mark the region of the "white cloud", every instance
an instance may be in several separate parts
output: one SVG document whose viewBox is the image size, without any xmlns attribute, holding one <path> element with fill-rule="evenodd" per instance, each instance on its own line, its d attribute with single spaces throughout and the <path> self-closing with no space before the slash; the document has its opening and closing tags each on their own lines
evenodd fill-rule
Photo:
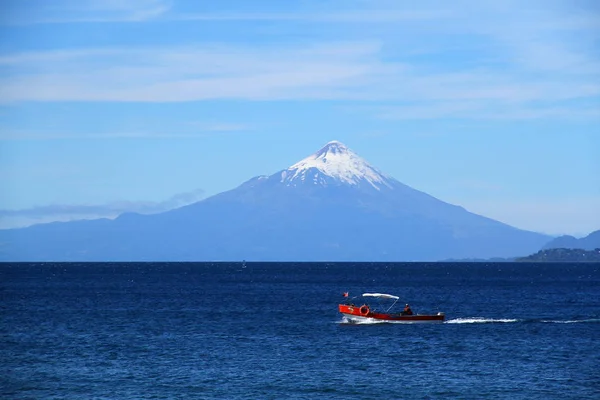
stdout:
<svg viewBox="0 0 600 400">
<path fill-rule="evenodd" d="M 355 38 L 357 28 L 366 23 L 378 33 L 372 41 L 318 39 L 289 43 L 284 40 L 251 41 L 247 45 L 209 44 L 154 48 L 105 48 L 13 53 L 0 55 L 0 102 L 44 101 L 179 102 L 223 99 L 262 100 L 331 100 L 381 102 L 384 106 L 374 111 L 383 118 L 415 119 L 449 117 L 495 119 L 598 118 L 594 106 L 575 103 L 581 100 L 598 100 L 600 89 L 600 60 L 593 47 L 598 31 L 597 19 L 577 10 L 562 12 L 565 4 L 532 2 L 525 6 L 517 2 L 496 3 L 460 2 L 451 6 L 444 2 L 429 2 L 409 7 L 386 1 L 355 2 L 331 4 L 319 12 L 308 8 L 294 12 L 274 12 L 183 14 L 158 12 L 163 19 L 262 20 L 284 21 L 294 19 L 317 26 L 341 28 L 336 37 Z M 80 9 L 93 13 L 123 13 L 134 19 L 170 7 L 170 3 L 156 0 L 102 2 L 89 0 Z M 294 24 L 281 24 L 276 29 L 294 29 Z"/>
<path fill-rule="evenodd" d="M 476 101 L 484 100 L 519 103 L 531 101 L 566 100 L 599 96 L 600 85 L 583 79 L 541 80 L 533 78 L 525 81 L 517 74 L 488 69 L 459 72 L 436 72 L 424 71 L 406 62 L 384 61 L 379 44 L 359 43 L 332 43 L 318 46 L 262 48 L 243 48 L 228 46 L 211 46 L 175 49 L 107 49 L 28 53 L 0 57 L 0 64 L 10 68 L 9 76 L 0 79 L 0 99 L 4 102 L 33 101 L 98 101 L 173 102 L 219 99 L 240 99 L 255 100 L 278 99 L 314 99 L 417 101 L 463 101 L 458 107 L 472 108 Z"/>
<path fill-rule="evenodd" d="M 229 46 L 208 46 L 196 48 L 170 49 L 105 49 L 69 52 L 45 52 L 6 56 L 0 58 L 0 65 L 8 65 L 11 69 L 9 76 L 0 80 L 0 99 L 5 102 L 26 101 L 129 101 L 152 102 L 187 101 L 226 98 L 256 99 L 318 97 L 314 92 L 325 88 L 346 87 L 351 86 L 354 79 L 376 72 L 381 66 L 377 60 L 369 60 L 375 52 L 372 45 L 361 43 L 342 44 L 334 43 L 327 46 L 306 46 L 302 48 L 241 48 Z"/>
<path fill-rule="evenodd" d="M 481 98 L 488 101 L 447 101 L 441 102 L 433 101 L 426 104 L 422 102 L 416 105 L 384 107 L 375 112 L 381 119 L 400 120 L 415 120 L 448 118 L 455 119 L 494 120 L 530 120 L 543 119 L 580 120 L 600 120 L 600 108 L 592 106 L 557 106 L 551 104 L 529 106 L 520 104 L 512 105 L 490 99 Z"/>
<path fill-rule="evenodd" d="M 278 21 L 282 22 L 291 21 L 314 23 L 346 23 L 353 24 L 357 23 L 366 24 L 409 22 L 419 21 L 436 20 L 451 17 L 452 13 L 447 10 L 424 9 L 420 10 L 377 9 L 373 10 L 357 10 L 326 12 L 299 12 L 291 13 L 287 12 L 272 13 L 274 12 L 231 13 L 201 13 L 171 14 L 166 18 L 171 20 L 192 21 Z"/>
<path fill-rule="evenodd" d="M 11 7 L 6 7 L 0 19 L 0 25 L 11 26 L 45 24 L 86 23 L 127 22 L 142 22 L 156 19 L 169 11 L 172 5 L 170 0 L 58 0 L 53 2 L 36 0 L 22 0 Z"/>
<path fill-rule="evenodd" d="M 36 224 L 61 221 L 61 222 L 88 219 L 108 218 L 113 219 L 126 212 L 133 212 L 141 214 L 153 214 L 163 212 L 197 202 L 204 198 L 205 192 L 201 188 L 193 191 L 175 195 L 168 199 L 160 202 L 138 201 L 120 201 L 97 205 L 54 205 L 35 207 L 26 209 L 12 210 L 0 210 L 0 229 L 4 229 L 24 227 Z"/>
<path fill-rule="evenodd" d="M 253 130 L 252 126 L 236 123 L 225 123 L 198 121 L 191 121 L 180 125 L 174 124 L 170 131 L 156 130 L 149 126 L 146 130 L 128 131 L 119 130 L 110 132 L 77 132 L 44 130 L 34 131 L 3 129 L 0 126 L 0 141 L 31 140 L 53 140 L 76 139 L 87 139 L 91 140 L 123 138 L 135 139 L 182 138 L 195 138 L 211 136 L 221 134 L 240 132 L 245 132 Z"/>
</svg>

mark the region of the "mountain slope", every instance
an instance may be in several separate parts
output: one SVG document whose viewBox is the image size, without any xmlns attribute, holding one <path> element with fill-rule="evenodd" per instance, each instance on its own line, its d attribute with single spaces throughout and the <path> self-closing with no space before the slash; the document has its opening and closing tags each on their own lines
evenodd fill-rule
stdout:
<svg viewBox="0 0 600 400">
<path fill-rule="evenodd" d="M 475 258 L 508 257 L 535 252 L 549 240 L 547 236 L 514 228 L 502 223 L 477 215 L 411 188 L 384 174 L 339 142 L 330 142 L 317 152 L 286 169 L 271 175 L 253 178 L 234 189 L 181 208 L 154 215 L 125 214 L 113 221 L 101 220 L 50 224 L 0 232 L 0 258 L 6 260 L 170 260 L 197 260 L 334 261 L 417 261 L 453 258 Z"/>
</svg>

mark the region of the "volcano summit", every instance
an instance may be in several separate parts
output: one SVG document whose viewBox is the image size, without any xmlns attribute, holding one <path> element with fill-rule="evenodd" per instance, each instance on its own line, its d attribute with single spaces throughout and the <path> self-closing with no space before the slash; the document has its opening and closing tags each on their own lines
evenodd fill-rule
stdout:
<svg viewBox="0 0 600 400">
<path fill-rule="evenodd" d="M 302 182 L 311 181 L 315 184 L 319 184 L 324 186 L 328 184 L 341 184 L 360 185 L 369 184 L 378 190 L 383 186 L 391 187 L 388 177 L 373 167 L 367 162 L 340 142 L 332 141 L 315 153 L 293 165 L 286 170 L 282 172 L 282 182 L 288 185 L 296 185 L 298 180 Z"/>
<path fill-rule="evenodd" d="M 124 214 L 114 220 L 97 220 L 44 224 L 25 228 L 0 231 L 0 259 L 10 261 L 227 261 L 245 260 L 268 261 L 430 261 L 453 258 L 513 257 L 538 251 L 550 238 L 546 235 L 520 230 L 497 221 L 474 214 L 414 189 L 381 172 L 340 142 L 332 141 L 313 154 L 285 169 L 269 176 L 258 176 L 233 189 L 184 207 L 155 215 Z"/>
</svg>

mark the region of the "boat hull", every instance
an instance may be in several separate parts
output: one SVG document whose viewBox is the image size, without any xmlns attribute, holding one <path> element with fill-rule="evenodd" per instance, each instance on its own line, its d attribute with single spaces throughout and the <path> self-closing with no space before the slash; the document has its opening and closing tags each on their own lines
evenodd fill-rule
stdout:
<svg viewBox="0 0 600 400">
<path fill-rule="evenodd" d="M 389 314 L 376 312 L 372 311 L 367 305 L 359 306 L 340 304 L 339 307 L 339 312 L 348 319 L 355 322 L 382 322 L 405 323 L 442 323 L 445 319 L 444 313 L 439 313 L 431 315 L 422 315 L 418 314 L 414 315 Z"/>
</svg>

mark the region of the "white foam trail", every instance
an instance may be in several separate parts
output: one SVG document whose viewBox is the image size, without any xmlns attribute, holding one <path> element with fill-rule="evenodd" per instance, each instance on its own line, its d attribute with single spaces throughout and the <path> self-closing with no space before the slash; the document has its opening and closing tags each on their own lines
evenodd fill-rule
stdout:
<svg viewBox="0 0 600 400">
<path fill-rule="evenodd" d="M 494 319 L 479 317 L 473 317 L 469 318 L 462 318 L 452 319 L 444 322 L 450 324 L 463 324 L 484 323 L 511 323 L 518 322 L 518 319 Z"/>
<path fill-rule="evenodd" d="M 367 319 L 359 321 L 355 320 L 351 320 L 345 317 L 342 317 L 342 320 L 338 323 L 349 324 L 375 324 L 388 323 L 393 321 L 388 321 L 372 319 Z"/>
<path fill-rule="evenodd" d="M 445 321 L 446 324 L 467 324 L 490 323 L 514 323 L 524 321 L 517 319 L 511 319 L 475 317 L 468 317 L 466 318 L 458 318 Z M 403 321 L 387 321 L 372 319 L 367 319 L 359 321 L 349 319 L 343 316 L 341 321 L 336 321 L 336 323 L 347 324 L 364 324 L 366 325 L 373 324 L 406 323 Z M 532 322 L 545 323 L 567 324 L 580 323 L 599 323 L 600 319 L 594 318 L 595 319 L 573 320 L 532 320 Z"/>
<path fill-rule="evenodd" d="M 543 320 L 539 322 L 546 323 L 555 323 L 562 324 L 581 323 L 600 322 L 600 319 L 587 319 L 583 320 Z"/>
<path fill-rule="evenodd" d="M 362 324 L 366 325 L 375 324 L 399 324 L 403 325 L 420 324 L 425 324 L 433 322 L 425 321 L 427 322 L 419 321 L 393 320 L 382 320 L 370 318 L 359 320 L 353 320 L 343 317 L 341 321 L 338 321 L 338 323 L 343 324 L 347 324 L 358 325 Z M 437 322 L 432 323 L 439 323 L 439 321 L 435 321 Z"/>
</svg>

